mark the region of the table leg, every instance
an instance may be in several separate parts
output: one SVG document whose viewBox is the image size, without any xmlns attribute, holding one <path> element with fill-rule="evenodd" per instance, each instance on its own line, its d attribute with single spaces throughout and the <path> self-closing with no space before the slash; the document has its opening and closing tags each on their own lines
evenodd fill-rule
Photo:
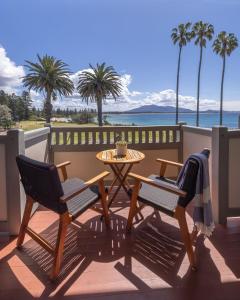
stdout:
<svg viewBox="0 0 240 300">
<path fill-rule="evenodd" d="M 117 165 L 115 166 L 116 176 L 118 176 L 120 180 L 120 184 L 124 189 L 128 196 L 128 190 L 130 187 L 131 186 L 127 183 L 125 186 L 127 176 L 129 173 L 133 165 L 134 164 L 129 164 L 129 166 L 125 172 L 124 176 L 120 170 Z M 127 184 L 127 188 L 126 186 Z"/>
<path fill-rule="evenodd" d="M 129 166 L 131 166 L 129 170 L 126 171 L 126 176 L 124 180 L 123 180 L 123 176 L 122 172 L 123 168 L 119 169 L 118 165 L 116 165 L 116 169 L 118 172 L 119 176 L 121 179 L 121 181 L 122 179 L 125 185 L 126 183 L 127 188 L 129 189 L 131 188 L 129 182 L 128 184 L 127 176 L 130 171 L 132 167 L 132 165 Z"/>
<path fill-rule="evenodd" d="M 120 179 L 117 178 L 119 177 L 115 175 L 115 176 L 114 180 L 113 180 L 111 185 L 109 189 L 109 192 L 110 194 L 113 188 L 115 183 Z M 121 173 L 124 168 L 124 164 L 123 164 L 120 169 L 120 171 Z M 110 166 L 111 168 L 111 165 Z"/>
<path fill-rule="evenodd" d="M 133 165 L 134 164 L 130 164 L 125 172 L 124 176 L 122 173 L 124 167 L 119 169 L 116 165 L 111 164 L 110 166 L 114 173 L 120 184 L 119 185 L 115 191 L 113 195 L 108 204 L 108 207 L 110 207 L 113 201 L 116 197 L 121 187 L 123 187 L 125 191 L 127 194 L 128 196 L 128 190 L 125 185 L 124 183 L 128 174 L 130 171 Z M 121 169 L 121 173 L 120 171 Z"/>
</svg>

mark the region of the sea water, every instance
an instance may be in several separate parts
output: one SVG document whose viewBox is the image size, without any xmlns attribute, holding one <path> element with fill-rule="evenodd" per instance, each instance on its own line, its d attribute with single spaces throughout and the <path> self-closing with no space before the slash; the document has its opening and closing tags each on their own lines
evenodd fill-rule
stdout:
<svg viewBox="0 0 240 300">
<path fill-rule="evenodd" d="M 108 122 L 114 125 L 118 124 L 119 125 L 138 125 L 143 126 L 166 125 L 175 125 L 175 113 L 137 113 L 135 114 L 105 114 L 106 118 Z M 210 128 L 214 126 L 219 125 L 219 113 L 200 113 L 200 126 L 203 127 Z M 224 112 L 223 117 L 223 125 L 230 128 L 238 128 L 238 121 L 239 113 L 235 112 Z M 179 122 L 185 122 L 189 125 L 196 126 L 196 113 L 179 113 Z"/>
</svg>

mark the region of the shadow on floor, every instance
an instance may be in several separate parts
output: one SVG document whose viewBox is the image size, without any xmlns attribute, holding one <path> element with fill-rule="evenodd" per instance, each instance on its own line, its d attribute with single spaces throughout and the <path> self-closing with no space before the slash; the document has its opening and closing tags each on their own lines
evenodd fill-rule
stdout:
<svg viewBox="0 0 240 300">
<path fill-rule="evenodd" d="M 219 271 L 211 257 L 209 249 L 204 246 L 203 237 L 199 237 L 196 244 L 197 254 L 199 258 L 199 269 L 196 273 L 189 270 L 181 277 L 178 273 L 186 253 L 177 227 L 162 220 L 159 214 L 155 212 L 148 216 L 133 229 L 131 234 L 126 234 L 126 218 L 116 214 L 111 214 L 111 224 L 112 230 L 106 230 L 104 224 L 100 220 L 99 216 L 93 217 L 83 224 L 77 220 L 69 227 L 65 245 L 64 258 L 61 272 L 57 280 L 53 283 L 48 280 L 48 274 L 52 265 L 53 258 L 35 242 L 31 240 L 25 243 L 22 251 L 14 250 L 0 262 L 6 262 L 15 255 L 23 261 L 44 286 L 44 291 L 39 295 L 39 299 L 46 299 L 55 291 L 55 295 L 50 298 L 55 299 L 95 299 L 128 299 L 155 299 L 159 297 L 163 299 L 199 299 L 205 297 L 207 300 L 210 294 L 212 299 L 237 299 L 236 292 L 240 287 L 240 283 L 222 283 Z M 116 262 L 113 267 L 135 286 L 136 291 L 132 291 L 105 293 L 81 294 L 69 296 L 65 296 L 66 293 L 76 281 L 87 269 L 93 261 L 101 263 Z M 169 288 L 155 289 L 149 286 L 146 280 L 146 274 L 141 273 L 141 269 L 134 268 L 135 261 L 148 269 L 169 285 Z M 15 295 L 21 295 L 23 299 L 34 299 L 14 275 L 14 271 L 9 268 L 8 272 L 15 281 L 14 285 Z M 56 239 L 58 222 L 55 222 L 41 233 L 53 246 Z M 211 240 L 214 246 L 224 253 L 223 239 L 219 240 L 218 234 L 223 234 L 218 232 Z M 14 298 L 14 291 L 8 290 L 0 292 L 1 300 Z M 237 266 L 232 266 L 233 270 L 239 270 Z"/>
</svg>

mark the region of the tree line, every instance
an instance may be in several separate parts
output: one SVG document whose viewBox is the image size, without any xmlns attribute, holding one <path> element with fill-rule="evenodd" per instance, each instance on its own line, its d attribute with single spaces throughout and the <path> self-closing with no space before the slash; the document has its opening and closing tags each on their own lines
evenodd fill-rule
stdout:
<svg viewBox="0 0 240 300">
<path fill-rule="evenodd" d="M 10 128 L 14 123 L 26 120 L 40 121 L 44 121 L 46 118 L 46 110 L 45 106 L 41 109 L 32 106 L 32 100 L 29 91 L 23 91 L 20 96 L 13 93 L 9 94 L 2 90 L 0 90 L 0 127 L 6 128 Z M 61 118 L 70 118 L 73 122 L 81 124 L 91 123 L 95 122 L 96 113 L 96 109 L 91 108 L 77 109 L 62 108 L 52 109 L 52 117 Z"/>
<path fill-rule="evenodd" d="M 0 127 L 6 128 L 10 128 L 12 124 L 18 121 L 27 120 L 31 117 L 32 113 L 32 100 L 28 91 L 23 91 L 21 95 L 17 95 L 13 93 L 11 94 L 6 93 L 2 90 L 0 90 Z"/>
<path fill-rule="evenodd" d="M 9 94 L 7 93 L 2 90 L 0 90 L 0 105 L 4 105 L 8 107 L 11 112 L 11 117 L 13 121 L 29 120 L 27 119 L 29 119 L 32 112 L 32 100 L 28 91 L 23 91 L 21 95 L 17 96 L 19 95 L 13 94 L 15 93 Z"/>
<path fill-rule="evenodd" d="M 181 60 L 182 50 L 189 42 L 194 41 L 194 45 L 199 46 L 199 62 L 198 66 L 197 87 L 197 95 L 196 126 L 199 126 L 200 97 L 201 74 L 203 50 L 207 47 L 207 42 L 212 40 L 214 36 L 214 25 L 200 21 L 192 25 L 190 22 L 184 24 L 180 24 L 175 28 L 172 29 L 171 37 L 174 44 L 178 45 L 179 49 L 178 54 L 177 77 L 176 86 L 176 125 L 179 120 L 179 88 L 180 74 Z M 227 56 L 230 56 L 233 51 L 238 47 L 238 40 L 234 33 L 228 33 L 225 31 L 221 31 L 215 38 L 212 44 L 212 48 L 215 53 L 221 57 L 222 61 L 222 74 L 221 78 L 220 99 L 220 117 L 219 124 L 222 125 L 223 117 L 223 99 L 224 83 L 226 60 Z"/>
</svg>

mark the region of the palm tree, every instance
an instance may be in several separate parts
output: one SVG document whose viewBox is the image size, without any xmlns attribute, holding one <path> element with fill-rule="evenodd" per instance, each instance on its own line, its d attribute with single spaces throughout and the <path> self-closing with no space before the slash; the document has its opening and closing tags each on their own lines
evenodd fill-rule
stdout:
<svg viewBox="0 0 240 300">
<path fill-rule="evenodd" d="M 200 47 L 200 55 L 198 71 L 197 91 L 197 111 L 196 126 L 199 126 L 199 115 L 200 97 L 200 80 L 201 72 L 202 60 L 203 48 L 206 48 L 206 44 L 207 40 L 211 40 L 213 36 L 214 32 L 214 26 L 208 23 L 203 23 L 202 21 L 198 21 L 200 22 L 195 23 L 193 27 L 194 37 L 196 37 L 195 41 L 195 45 L 199 45 Z"/>
<path fill-rule="evenodd" d="M 46 98 L 45 103 L 46 122 L 50 124 L 52 109 L 52 100 L 56 99 L 57 95 L 63 96 L 67 96 L 71 95 L 74 89 L 74 86 L 69 76 L 70 72 L 67 65 L 62 60 L 58 60 L 52 56 L 44 55 L 46 56 L 41 57 L 37 55 L 38 62 L 34 63 L 26 60 L 26 67 L 28 70 L 28 74 L 23 78 L 23 82 L 24 86 L 37 92 L 43 93 Z"/>
<path fill-rule="evenodd" d="M 221 56 L 223 60 L 222 73 L 221 83 L 220 102 L 220 125 L 222 125 L 223 115 L 223 89 L 225 72 L 226 56 L 226 55 L 230 56 L 233 51 L 238 47 L 238 40 L 236 36 L 232 33 L 229 33 L 229 34 L 224 31 L 223 31 L 218 34 L 218 35 L 213 44 L 213 51 Z"/>
<path fill-rule="evenodd" d="M 179 85 L 180 65 L 181 61 L 182 47 L 185 46 L 190 41 L 192 37 L 192 33 L 189 29 L 191 25 L 191 23 L 189 22 L 185 24 L 179 24 L 178 27 L 172 29 L 172 32 L 171 37 L 174 44 L 178 44 L 179 48 L 178 61 L 177 73 L 176 92 L 176 124 L 178 124 L 179 116 Z"/>
<path fill-rule="evenodd" d="M 79 79 L 77 89 L 80 95 L 84 101 L 89 102 L 89 100 L 97 103 L 98 119 L 99 126 L 103 126 L 102 117 L 102 106 L 103 102 L 109 97 L 113 97 L 116 101 L 116 98 L 120 96 L 122 90 L 122 86 L 120 77 L 118 73 L 114 69 L 112 66 L 108 66 L 104 63 L 98 64 L 94 67 L 90 64 L 90 71 L 84 71 L 79 75 Z"/>
</svg>

